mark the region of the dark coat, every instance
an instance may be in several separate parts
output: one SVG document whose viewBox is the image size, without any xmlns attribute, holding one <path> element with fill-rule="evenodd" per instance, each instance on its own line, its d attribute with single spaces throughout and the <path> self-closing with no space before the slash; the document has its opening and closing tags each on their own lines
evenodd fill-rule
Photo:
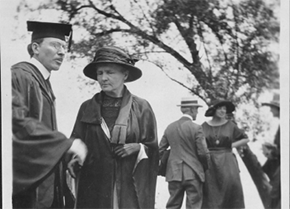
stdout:
<svg viewBox="0 0 290 209">
<path fill-rule="evenodd" d="M 271 153 L 273 157 L 273 158 L 267 160 L 263 166 L 262 168 L 264 172 L 268 175 L 269 179 L 272 181 L 274 177 L 274 175 L 276 171 L 280 166 L 280 128 L 279 126 L 275 136 L 274 143 L 277 147 L 272 149 Z"/>
<path fill-rule="evenodd" d="M 68 139 L 64 135 L 56 130 L 56 122 L 54 100 L 53 94 L 51 95 L 43 77 L 35 66 L 26 62 L 21 62 L 11 67 L 12 75 L 12 84 L 13 102 L 12 106 L 13 120 L 12 126 L 13 130 L 13 208 L 31 208 L 50 207 L 53 203 L 56 208 L 63 208 L 63 192 L 62 181 L 64 177 L 62 170 L 61 159 L 64 153 L 68 150 L 73 141 Z"/>
<path fill-rule="evenodd" d="M 208 152 L 206 143 L 203 131 L 201 126 L 195 123 L 187 117 L 182 117 L 182 118 L 174 122 L 167 127 L 159 145 L 160 157 L 169 145 L 171 150 L 167 164 L 166 175 L 166 181 L 181 181 L 183 172 L 187 172 L 191 173 L 194 171 L 198 176 L 200 181 L 204 183 L 205 177 L 204 169 L 208 168 Z M 182 170 L 182 164 L 185 163 L 192 171 L 188 170 Z M 184 173 L 185 177 L 186 176 L 191 174 Z"/>
<path fill-rule="evenodd" d="M 275 136 L 274 143 L 277 147 L 275 147 L 277 148 L 272 150 L 272 154 L 273 158 L 266 161 L 262 168 L 263 170 L 268 176 L 270 180 L 270 184 L 272 185 L 272 189 L 270 192 L 270 198 L 271 196 L 270 203 L 270 208 L 281 208 L 281 176 L 280 171 L 281 173 L 280 160 L 281 160 L 280 153 L 280 126 L 279 126 Z"/>
<path fill-rule="evenodd" d="M 102 96 L 103 92 L 96 94 L 93 98 L 88 100 L 81 105 L 73 130 L 72 137 L 80 138 L 84 141 L 88 148 L 88 155 L 81 170 L 78 187 L 77 208 L 113 208 L 113 199 L 114 183 L 115 183 L 118 199 L 119 208 L 154 208 L 155 200 L 155 192 L 158 164 L 158 145 L 155 116 L 148 102 L 131 94 L 126 88 L 125 90 L 119 115 L 123 115 L 123 108 L 127 105 L 130 98 L 132 99 L 129 115 L 127 126 L 125 143 L 140 143 L 144 145 L 148 158 L 140 161 L 134 169 L 138 153 L 124 158 L 115 157 L 112 151 L 113 146 L 110 140 L 104 132 L 101 126 L 102 119 L 101 112 Z"/>
</svg>

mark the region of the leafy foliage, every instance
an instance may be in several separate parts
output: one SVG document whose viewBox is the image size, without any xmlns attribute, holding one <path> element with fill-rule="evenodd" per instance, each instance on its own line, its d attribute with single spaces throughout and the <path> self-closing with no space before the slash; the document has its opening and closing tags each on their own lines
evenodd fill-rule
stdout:
<svg viewBox="0 0 290 209">
<path fill-rule="evenodd" d="M 38 9 L 55 9 L 65 13 L 68 19 L 78 30 L 82 38 L 75 41 L 73 50 L 75 58 L 82 57 L 92 58 L 95 48 L 103 45 L 114 44 L 119 45 L 122 41 L 123 47 L 140 58 L 149 60 L 157 65 L 165 72 L 170 72 L 172 68 L 188 71 L 192 75 L 191 83 L 179 82 L 207 103 L 214 99 L 229 99 L 238 103 L 254 99 L 266 88 L 279 87 L 278 80 L 279 76 L 277 66 L 278 55 L 270 50 L 270 46 L 278 41 L 279 33 L 279 24 L 271 8 L 262 0 L 251 1 L 245 0 L 236 2 L 232 1 L 206 0 L 165 0 L 161 1 L 149 0 L 138 1 L 134 0 L 122 2 L 115 1 L 71 0 L 55 0 L 40 4 Z"/>
<path fill-rule="evenodd" d="M 279 57 L 272 48 L 278 43 L 279 31 L 279 23 L 272 8 L 279 6 L 275 0 L 251 0 L 131 0 L 124 1 L 111 0 L 51 0 L 46 2 L 42 1 L 37 8 L 31 9 L 40 11 L 50 9 L 56 10 L 63 14 L 62 19 L 68 20 L 74 27 L 74 43 L 71 57 L 92 59 L 96 48 L 105 45 L 116 45 L 121 46 L 134 56 L 152 62 L 174 81 L 183 86 L 209 104 L 213 99 L 229 99 L 236 104 L 249 103 L 258 108 L 257 99 L 260 93 L 266 89 L 279 88 L 279 74 L 277 64 Z M 252 129 L 252 139 L 262 130 L 262 123 L 258 114 L 244 111 L 238 122 L 242 124 L 245 129 Z M 183 80 L 176 75 L 185 71 L 189 75 Z M 28 9 L 27 4 L 23 3 L 19 6 L 19 10 Z M 262 184 L 261 191 L 265 191 Z M 270 5 L 270 1 L 274 3 Z"/>
</svg>

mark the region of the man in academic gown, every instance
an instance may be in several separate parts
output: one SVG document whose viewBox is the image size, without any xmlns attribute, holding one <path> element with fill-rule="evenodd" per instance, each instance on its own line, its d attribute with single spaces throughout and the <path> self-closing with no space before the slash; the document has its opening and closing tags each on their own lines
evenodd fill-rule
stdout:
<svg viewBox="0 0 290 209">
<path fill-rule="evenodd" d="M 69 153 L 78 156 L 79 164 L 82 164 L 85 159 L 87 153 L 87 149 L 83 142 L 79 139 L 69 139 L 63 134 L 57 131 L 55 108 L 54 102 L 55 98 L 49 80 L 51 72 L 59 70 L 61 64 L 64 58 L 66 45 L 65 37 L 72 33 L 71 25 L 67 24 L 27 21 L 28 31 L 32 31 L 32 38 L 31 42 L 28 46 L 28 51 L 31 57 L 30 61 L 20 62 L 11 67 L 12 79 L 12 103 L 13 155 L 13 208 L 63 208 L 74 199 L 69 199 L 68 189 L 65 185 L 65 168 L 62 163 L 64 154 Z"/>
</svg>

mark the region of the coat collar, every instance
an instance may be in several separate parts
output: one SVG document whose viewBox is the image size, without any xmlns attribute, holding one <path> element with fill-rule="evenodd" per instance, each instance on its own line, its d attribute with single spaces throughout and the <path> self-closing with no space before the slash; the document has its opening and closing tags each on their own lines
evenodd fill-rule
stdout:
<svg viewBox="0 0 290 209">
<path fill-rule="evenodd" d="M 43 77 L 45 81 L 46 80 L 50 77 L 50 72 L 44 67 L 42 63 L 40 63 L 37 59 L 36 60 L 33 56 L 28 62 L 32 64 L 37 67 L 37 68 Z"/>
<path fill-rule="evenodd" d="M 182 118 L 192 120 L 193 121 L 192 115 L 191 117 L 189 114 L 183 114 Z"/>
<path fill-rule="evenodd" d="M 100 125 L 102 122 L 101 109 L 103 98 L 105 93 L 102 91 L 94 95 L 92 99 L 88 100 L 88 102 L 85 108 L 84 113 L 81 119 L 82 122 L 96 124 Z M 130 97 L 131 97 L 131 94 L 125 85 L 121 108 L 120 110 L 121 111 L 128 102 Z"/>
<path fill-rule="evenodd" d="M 45 94 L 53 104 L 54 99 L 55 101 L 55 97 L 52 91 L 50 96 L 50 94 L 49 91 L 46 86 L 45 83 L 46 82 L 43 76 L 37 67 L 38 66 L 36 66 L 30 62 L 24 61 L 26 62 L 20 62 L 28 67 L 23 68 L 25 71 L 30 73 L 35 79 L 39 84 Z M 29 68 L 28 66 L 29 64 Z"/>
</svg>

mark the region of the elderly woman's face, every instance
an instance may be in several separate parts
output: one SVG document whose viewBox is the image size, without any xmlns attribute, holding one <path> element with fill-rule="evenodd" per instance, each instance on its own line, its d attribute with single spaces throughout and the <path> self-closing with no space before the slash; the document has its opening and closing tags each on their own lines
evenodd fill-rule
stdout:
<svg viewBox="0 0 290 209">
<path fill-rule="evenodd" d="M 97 79 L 99 83 L 101 88 L 107 95 L 115 97 L 119 97 L 122 96 L 122 92 L 124 84 L 125 81 L 128 76 L 128 71 L 125 71 L 122 66 L 121 66 L 117 64 L 109 63 L 107 64 L 103 64 L 98 66 L 96 71 L 97 75 Z"/>
<path fill-rule="evenodd" d="M 226 116 L 227 109 L 226 106 L 220 106 L 218 107 L 217 107 L 215 112 L 215 116 L 221 118 L 225 118 Z"/>
</svg>

